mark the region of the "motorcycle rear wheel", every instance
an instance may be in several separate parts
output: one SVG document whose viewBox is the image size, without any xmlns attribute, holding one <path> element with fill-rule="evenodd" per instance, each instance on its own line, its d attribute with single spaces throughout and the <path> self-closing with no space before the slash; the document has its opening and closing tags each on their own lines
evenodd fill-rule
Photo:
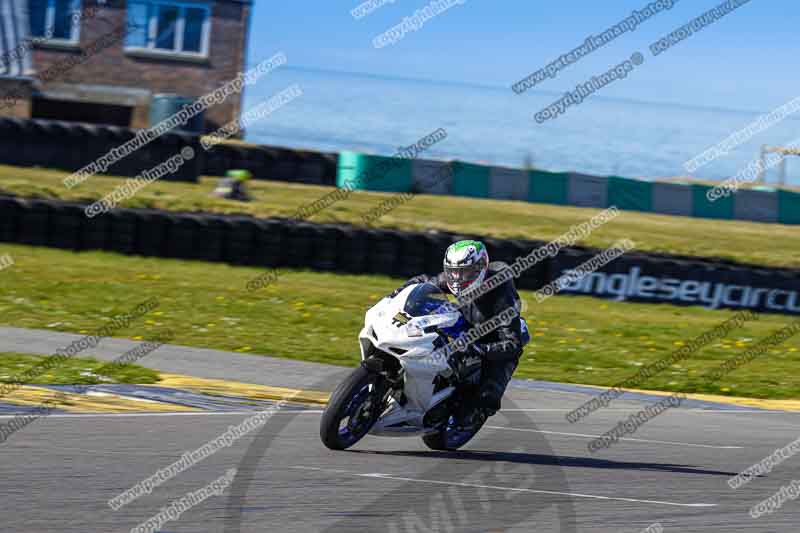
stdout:
<svg viewBox="0 0 800 533">
<path fill-rule="evenodd" d="M 453 417 L 451 416 L 444 428 L 435 433 L 423 436 L 422 440 L 430 449 L 438 451 L 455 451 L 468 443 L 480 430 L 484 424 L 485 420 L 481 421 L 477 426 L 467 430 L 458 430 L 455 426 Z"/>
</svg>

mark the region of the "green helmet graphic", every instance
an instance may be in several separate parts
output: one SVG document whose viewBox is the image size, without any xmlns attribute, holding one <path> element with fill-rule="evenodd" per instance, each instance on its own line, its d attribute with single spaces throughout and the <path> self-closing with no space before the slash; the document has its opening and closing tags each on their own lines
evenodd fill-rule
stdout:
<svg viewBox="0 0 800 533">
<path fill-rule="evenodd" d="M 444 272 L 448 287 L 454 295 L 458 296 L 469 287 L 475 287 L 481 284 L 485 278 L 488 271 L 489 259 L 485 245 L 479 241 L 473 240 L 463 240 L 450 245 L 445 253 L 444 264 Z"/>
</svg>

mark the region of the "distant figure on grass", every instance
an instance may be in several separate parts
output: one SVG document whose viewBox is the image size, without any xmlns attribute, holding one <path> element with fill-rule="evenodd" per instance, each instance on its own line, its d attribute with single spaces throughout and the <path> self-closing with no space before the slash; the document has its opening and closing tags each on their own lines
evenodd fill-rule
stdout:
<svg viewBox="0 0 800 533">
<path fill-rule="evenodd" d="M 212 194 L 227 199 L 242 201 L 251 201 L 252 198 L 247 191 L 245 182 L 252 178 L 252 174 L 247 170 L 231 170 L 226 173 L 226 177 L 220 180 Z"/>
</svg>

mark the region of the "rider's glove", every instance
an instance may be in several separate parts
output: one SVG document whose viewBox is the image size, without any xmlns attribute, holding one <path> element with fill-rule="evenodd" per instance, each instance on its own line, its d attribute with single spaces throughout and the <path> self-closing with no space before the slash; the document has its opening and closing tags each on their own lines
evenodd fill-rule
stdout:
<svg viewBox="0 0 800 533">
<path fill-rule="evenodd" d="M 473 344 L 468 346 L 465 350 L 452 353 L 449 359 L 449 363 L 454 372 L 463 376 L 470 367 L 483 361 L 486 351 L 480 346 Z"/>
<path fill-rule="evenodd" d="M 471 344 L 466 351 L 466 355 L 475 356 L 482 358 L 486 355 L 487 351 L 484 347 L 479 344 Z"/>
</svg>

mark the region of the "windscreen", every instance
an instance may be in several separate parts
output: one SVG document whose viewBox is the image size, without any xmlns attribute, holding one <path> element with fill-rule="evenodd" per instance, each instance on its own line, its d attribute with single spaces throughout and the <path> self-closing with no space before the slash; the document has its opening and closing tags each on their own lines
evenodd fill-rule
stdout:
<svg viewBox="0 0 800 533">
<path fill-rule="evenodd" d="M 405 312 L 412 317 L 416 317 L 434 314 L 447 312 L 452 310 L 452 308 L 442 306 L 449 303 L 448 295 L 436 286 L 428 283 L 419 285 L 413 289 L 406 302 L 404 309 Z"/>
</svg>

